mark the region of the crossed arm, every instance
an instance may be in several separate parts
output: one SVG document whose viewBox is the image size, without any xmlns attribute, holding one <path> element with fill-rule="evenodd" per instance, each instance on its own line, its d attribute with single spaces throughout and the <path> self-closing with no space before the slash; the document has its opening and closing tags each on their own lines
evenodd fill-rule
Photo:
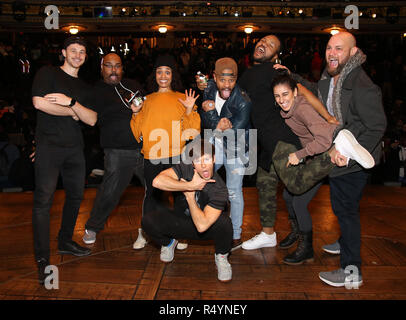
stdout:
<svg viewBox="0 0 406 320">
<path fill-rule="evenodd" d="M 68 107 L 72 99 L 63 94 L 59 93 L 53 93 L 43 96 L 45 97 L 35 96 L 33 98 L 33 104 L 36 109 L 44 112 L 51 115 L 60 116 L 71 116 L 76 120 L 80 120 L 85 123 L 91 126 L 94 126 L 97 120 L 97 113 L 90 109 L 85 107 L 78 102 L 75 103 L 72 107 Z"/>
</svg>

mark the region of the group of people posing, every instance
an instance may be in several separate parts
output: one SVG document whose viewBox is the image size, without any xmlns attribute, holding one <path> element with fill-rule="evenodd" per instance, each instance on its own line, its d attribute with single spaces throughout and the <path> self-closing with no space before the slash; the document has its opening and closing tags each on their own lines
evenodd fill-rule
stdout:
<svg viewBox="0 0 406 320">
<path fill-rule="evenodd" d="M 257 42 L 253 54 L 253 65 L 239 77 L 237 64 L 231 57 L 217 59 L 211 80 L 195 77 L 199 92 L 190 89 L 182 93 L 182 84 L 174 58 L 168 55 L 158 56 L 151 75 L 143 86 L 132 80 L 124 78 L 121 58 L 115 53 L 106 54 L 101 61 L 101 80 L 92 88 L 80 79 L 78 73 L 86 58 L 86 41 L 80 37 L 71 37 L 65 40 L 62 52 L 65 59 L 62 67 L 43 67 L 35 76 L 32 92 L 34 106 L 37 110 L 35 169 L 36 182 L 33 209 L 34 249 L 40 283 L 45 283 L 45 267 L 50 264 L 49 228 L 51 204 L 60 173 L 66 194 L 58 240 L 58 253 L 79 256 L 91 255 L 91 250 L 76 243 L 72 238 L 85 186 L 85 163 L 80 122 L 93 126 L 97 123 L 100 129 L 100 144 L 104 151 L 104 175 L 82 237 L 84 244 L 93 244 L 135 174 L 145 186 L 141 225 L 134 249 L 143 249 L 149 240 L 161 246 L 160 260 L 164 262 L 172 262 L 176 249 L 185 249 L 188 245 L 177 240 L 215 240 L 215 259 L 219 281 L 226 282 L 232 280 L 232 268 L 228 258 L 232 251 L 240 248 L 247 250 L 278 246 L 275 228 L 277 187 L 280 180 L 286 185 L 283 193 L 292 229 L 288 236 L 279 242 L 279 249 L 287 249 L 297 243 L 297 248 L 283 259 L 283 263 L 296 265 L 313 260 L 312 222 L 307 206 L 317 192 L 324 177 L 329 176 L 332 207 L 340 226 L 341 236 L 335 243 L 322 246 L 327 253 L 340 254 L 340 269 L 319 273 L 319 279 L 332 286 L 343 286 L 350 281 L 354 285 L 362 285 L 360 249 L 361 238 L 359 205 L 368 177 L 368 170 L 380 160 L 380 142 L 387 125 L 379 88 L 372 82 L 361 67 L 366 57 L 356 45 L 355 37 L 346 31 L 330 37 L 326 50 L 326 68 L 318 83 L 312 83 L 291 72 L 286 67 L 274 63 L 280 51 L 280 40 L 274 35 L 268 35 Z M 262 231 L 254 237 L 243 242 L 241 238 L 244 208 L 243 179 L 251 162 L 257 163 L 257 183 Z M 173 208 L 161 200 L 164 190 L 173 194 Z M 254 131 L 257 135 L 259 153 L 253 152 L 250 135 Z M 216 172 L 222 165 L 226 170 L 226 183 Z M 349 270 L 357 270 L 357 278 L 352 277 Z M 196 102 L 201 94 L 203 103 L 197 107 Z"/>
</svg>

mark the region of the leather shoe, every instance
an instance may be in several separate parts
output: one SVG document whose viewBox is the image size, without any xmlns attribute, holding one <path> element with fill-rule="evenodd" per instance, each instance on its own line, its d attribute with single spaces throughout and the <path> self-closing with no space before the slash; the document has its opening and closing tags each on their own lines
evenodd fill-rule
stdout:
<svg viewBox="0 0 406 320">
<path fill-rule="evenodd" d="M 46 266 L 50 265 L 48 260 L 44 258 L 39 258 L 41 259 L 37 260 L 38 274 L 38 279 L 40 284 L 43 285 L 45 281 L 46 277 L 45 270 Z"/>
<path fill-rule="evenodd" d="M 76 256 L 86 256 L 90 254 L 91 250 L 87 248 L 79 246 L 75 241 L 69 240 L 70 241 L 66 241 L 58 243 L 58 253 L 61 254 L 70 254 Z"/>
</svg>

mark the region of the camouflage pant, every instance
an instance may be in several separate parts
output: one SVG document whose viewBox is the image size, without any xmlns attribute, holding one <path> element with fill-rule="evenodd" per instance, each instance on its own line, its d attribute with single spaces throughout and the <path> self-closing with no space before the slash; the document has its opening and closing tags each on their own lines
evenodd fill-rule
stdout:
<svg viewBox="0 0 406 320">
<path fill-rule="evenodd" d="M 276 200 L 277 188 L 279 180 L 278 176 L 275 170 L 273 165 L 271 165 L 269 172 L 268 172 L 260 167 L 258 167 L 257 177 L 257 181 L 256 183 L 258 191 L 259 197 L 259 201 L 260 219 L 262 227 L 273 227 L 275 223 L 277 204 Z"/>
<path fill-rule="evenodd" d="M 279 177 L 291 193 L 296 194 L 302 194 L 307 191 L 317 183 L 329 174 L 329 173 L 335 166 L 331 161 L 327 151 L 319 155 L 314 156 L 311 161 L 307 161 L 298 165 L 286 167 L 289 154 L 297 151 L 296 146 L 279 141 L 276 147 L 272 158 L 275 169 Z"/>
</svg>

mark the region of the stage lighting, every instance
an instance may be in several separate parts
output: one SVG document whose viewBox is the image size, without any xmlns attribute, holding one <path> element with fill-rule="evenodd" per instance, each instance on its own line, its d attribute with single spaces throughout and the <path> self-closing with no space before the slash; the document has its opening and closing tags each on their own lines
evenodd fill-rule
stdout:
<svg viewBox="0 0 406 320">
<path fill-rule="evenodd" d="M 195 17 L 198 16 L 198 11 L 196 9 L 193 14 Z"/>
<path fill-rule="evenodd" d="M 223 11 L 223 16 L 229 16 L 229 12 L 226 10 Z"/>
<path fill-rule="evenodd" d="M 234 14 L 235 17 L 239 17 L 239 15 L 240 15 L 238 11 L 237 10 Z"/>
<path fill-rule="evenodd" d="M 123 7 L 123 9 L 122 7 L 119 14 L 121 15 L 119 16 L 124 16 L 126 13 L 127 9 Z"/>
</svg>

